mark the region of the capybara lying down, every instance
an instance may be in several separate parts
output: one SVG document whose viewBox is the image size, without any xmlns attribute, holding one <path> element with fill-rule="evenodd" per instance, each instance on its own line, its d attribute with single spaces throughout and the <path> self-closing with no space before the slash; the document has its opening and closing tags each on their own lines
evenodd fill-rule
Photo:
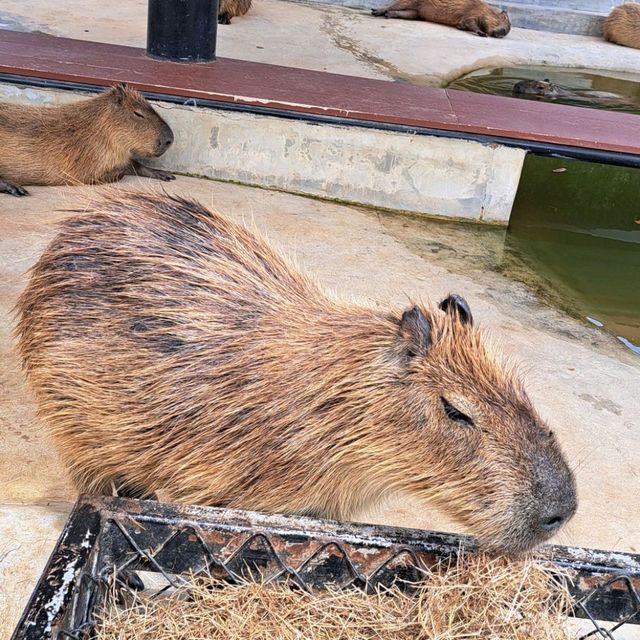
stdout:
<svg viewBox="0 0 640 640">
<path fill-rule="evenodd" d="M 509 32 L 511 27 L 510 20 L 506 11 L 495 8 L 487 4 L 482 0 L 397 0 L 386 9 L 373 9 L 371 15 L 412 20 L 421 19 L 427 21 L 455 27 L 461 30 L 469 31 L 484 37 L 489 36 L 499 38 L 506 36 Z"/>
<path fill-rule="evenodd" d="M 435 307 L 415 305 L 405 309 L 374 309 L 331 297 L 254 233 L 193 201 L 162 195 L 114 193 L 92 205 L 85 215 L 67 220 L 35 266 L 19 302 L 18 339 L 23 365 L 35 392 L 40 416 L 48 423 L 58 449 L 79 491 L 109 493 L 114 485 L 129 495 L 161 494 L 170 500 L 349 520 L 362 509 L 399 492 L 439 506 L 479 537 L 484 547 L 518 553 L 549 538 L 575 513 L 575 482 L 550 427 L 537 414 L 514 371 L 487 347 L 464 299 L 452 294 Z"/>
<path fill-rule="evenodd" d="M 145 166 L 138 160 L 161 156 L 173 142 L 173 132 L 140 93 L 120 84 L 95 97 L 62 106 L 35 106 L 0 103 L 0 191 L 16 196 L 29 195 L 22 185 L 95 184 L 116 181 L 126 174 L 143 176 L 163 180 L 173 180 L 172 174 Z"/>
<path fill-rule="evenodd" d="M 636 3 L 628 3 L 617 6 L 613 9 L 605 20 L 603 30 L 604 38 L 611 42 L 629 47 L 640 49 L 640 4 Z"/>
<path fill-rule="evenodd" d="M 230 24 L 233 17 L 245 15 L 249 10 L 251 8 L 252 0 L 220 0 L 218 12 L 218 24 Z"/>
</svg>

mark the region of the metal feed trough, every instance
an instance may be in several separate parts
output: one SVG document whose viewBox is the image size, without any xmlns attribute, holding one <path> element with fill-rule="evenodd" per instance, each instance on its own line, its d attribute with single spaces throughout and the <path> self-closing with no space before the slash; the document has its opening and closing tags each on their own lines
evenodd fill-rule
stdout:
<svg viewBox="0 0 640 640">
<path fill-rule="evenodd" d="M 440 533 L 247 512 L 97 496 L 80 497 L 14 633 L 12 640 L 91 639 L 94 615 L 104 605 L 114 575 L 135 588 L 151 590 L 150 583 L 154 581 L 153 594 L 158 595 L 180 585 L 182 574 L 206 572 L 232 582 L 258 575 L 264 579 L 288 579 L 306 589 L 354 585 L 367 590 L 399 580 L 406 582 L 416 581 L 424 569 L 474 546 L 472 539 Z M 587 619 L 583 638 L 617 638 L 618 629 L 640 623 L 640 555 L 635 555 L 550 545 L 541 552 L 541 557 L 567 570 L 573 580 L 574 616 Z"/>
</svg>

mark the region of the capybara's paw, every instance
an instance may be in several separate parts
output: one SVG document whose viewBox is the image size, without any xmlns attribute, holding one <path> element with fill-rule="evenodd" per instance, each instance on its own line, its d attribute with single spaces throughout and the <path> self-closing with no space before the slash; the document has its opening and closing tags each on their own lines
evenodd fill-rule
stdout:
<svg viewBox="0 0 640 640">
<path fill-rule="evenodd" d="M 171 181 L 176 179 L 175 176 L 171 173 L 157 169 L 153 169 L 153 173 L 150 177 L 157 180 L 166 181 Z"/>
<path fill-rule="evenodd" d="M 24 188 L 19 185 L 14 184 L 10 182 L 0 181 L 0 192 L 4 192 L 16 197 L 21 197 L 30 195 L 28 191 Z"/>
<path fill-rule="evenodd" d="M 218 24 L 228 25 L 231 24 L 231 17 L 227 14 L 223 14 L 218 16 Z"/>
<path fill-rule="evenodd" d="M 116 577 L 116 581 L 122 584 L 128 588 L 133 591 L 144 591 L 145 586 L 138 574 L 132 571 L 126 569 L 122 569 L 117 573 Z"/>
<path fill-rule="evenodd" d="M 387 10 L 385 9 L 372 9 L 371 12 L 372 15 L 378 17 L 386 17 L 387 15 Z"/>
</svg>

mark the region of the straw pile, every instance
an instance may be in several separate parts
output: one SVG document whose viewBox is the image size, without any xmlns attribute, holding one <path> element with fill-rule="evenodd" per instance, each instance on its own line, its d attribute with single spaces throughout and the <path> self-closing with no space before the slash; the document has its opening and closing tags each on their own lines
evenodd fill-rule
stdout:
<svg viewBox="0 0 640 640">
<path fill-rule="evenodd" d="M 368 596 L 355 589 L 329 590 L 311 595 L 301 590 L 293 590 L 285 585 L 249 583 L 223 587 L 211 579 L 195 579 L 185 587 L 191 596 L 187 601 L 184 596 L 150 599 L 139 595 L 134 605 L 126 609 L 113 605 L 105 611 L 97 632 L 97 640 L 420 640 L 566 640 L 570 638 L 565 628 L 568 594 L 565 588 L 552 579 L 550 570 L 531 560 L 513 561 L 475 556 L 460 560 L 446 570 L 431 572 L 415 593 L 408 595 L 396 588 Z"/>
</svg>

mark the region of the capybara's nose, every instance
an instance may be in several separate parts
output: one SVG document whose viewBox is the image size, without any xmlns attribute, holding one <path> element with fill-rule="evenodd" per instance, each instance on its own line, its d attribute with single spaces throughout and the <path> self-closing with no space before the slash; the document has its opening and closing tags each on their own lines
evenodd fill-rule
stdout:
<svg viewBox="0 0 640 640">
<path fill-rule="evenodd" d="M 170 129 L 167 133 L 166 138 L 164 144 L 165 148 L 167 148 L 173 143 L 174 139 L 173 133 Z"/>
<path fill-rule="evenodd" d="M 555 515 L 541 522 L 541 527 L 545 532 L 549 534 L 553 534 L 560 529 L 567 519 L 565 516 L 559 515 Z"/>
<path fill-rule="evenodd" d="M 551 508 L 545 509 L 541 515 L 539 524 L 541 529 L 550 536 L 556 533 L 574 514 L 577 506 L 575 499 L 568 499 L 562 505 L 554 504 Z"/>
</svg>

